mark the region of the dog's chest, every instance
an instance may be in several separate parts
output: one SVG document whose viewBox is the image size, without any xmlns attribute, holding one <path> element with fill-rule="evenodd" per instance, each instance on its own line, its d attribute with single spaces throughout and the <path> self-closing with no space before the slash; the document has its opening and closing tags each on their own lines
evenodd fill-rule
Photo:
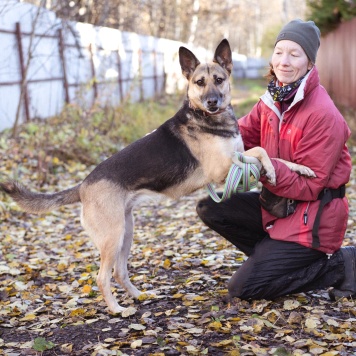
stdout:
<svg viewBox="0 0 356 356">
<path fill-rule="evenodd" d="M 188 140 L 188 144 L 192 154 L 196 157 L 199 162 L 205 177 L 210 182 L 214 182 L 219 183 L 224 181 L 232 163 L 232 156 L 235 151 L 243 152 L 244 149 L 241 135 L 239 133 L 234 137 L 222 137 L 201 132 L 199 140 Z"/>
</svg>

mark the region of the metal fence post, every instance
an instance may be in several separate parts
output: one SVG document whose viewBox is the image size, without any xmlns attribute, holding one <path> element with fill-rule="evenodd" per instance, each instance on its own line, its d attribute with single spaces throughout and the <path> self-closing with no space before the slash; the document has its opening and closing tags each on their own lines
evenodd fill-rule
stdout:
<svg viewBox="0 0 356 356">
<path fill-rule="evenodd" d="M 17 45 L 19 57 L 19 61 L 21 73 L 20 95 L 20 101 L 23 96 L 24 101 L 26 120 L 26 121 L 30 121 L 29 100 L 28 92 L 27 87 L 27 80 L 26 76 L 27 68 L 25 68 L 24 61 L 24 57 L 22 44 L 21 31 L 21 27 L 19 22 L 16 22 L 16 26 L 15 33 L 17 41 Z"/>
<path fill-rule="evenodd" d="M 142 51 L 140 48 L 138 51 L 139 70 L 139 76 L 138 80 L 139 82 L 140 98 L 141 103 L 144 99 L 143 79 L 143 75 L 142 60 Z"/>
<path fill-rule="evenodd" d="M 68 105 L 70 102 L 69 92 L 67 76 L 66 67 L 66 65 L 64 53 L 64 45 L 62 33 L 62 29 L 59 29 L 58 31 L 59 49 L 59 53 L 62 67 L 63 77 L 63 84 L 65 95 L 65 100 Z"/>
<path fill-rule="evenodd" d="M 93 55 L 93 51 L 92 44 L 89 45 L 90 58 L 92 74 L 93 85 L 94 95 L 94 103 L 95 101 L 95 100 L 98 96 L 98 92 L 97 81 L 95 69 Z"/>
<path fill-rule="evenodd" d="M 119 88 L 120 100 L 120 104 L 123 100 L 124 95 L 123 92 L 123 88 L 122 71 L 121 58 L 120 53 L 118 48 L 117 52 L 118 66 L 118 82 Z"/>
</svg>

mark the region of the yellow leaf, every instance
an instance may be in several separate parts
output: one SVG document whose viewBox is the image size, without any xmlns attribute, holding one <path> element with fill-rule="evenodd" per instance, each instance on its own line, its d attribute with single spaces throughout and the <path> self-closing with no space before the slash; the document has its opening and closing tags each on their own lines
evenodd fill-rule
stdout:
<svg viewBox="0 0 356 356">
<path fill-rule="evenodd" d="M 58 272 L 62 272 L 66 270 L 67 270 L 67 265 L 63 263 L 59 263 L 57 266 L 57 270 Z"/>
<path fill-rule="evenodd" d="M 25 315 L 22 319 L 21 317 L 20 321 L 31 321 L 35 319 L 36 319 L 36 315 L 34 314 L 29 314 Z"/>
<path fill-rule="evenodd" d="M 210 328 L 215 329 L 220 329 L 222 326 L 221 322 L 219 321 L 215 321 L 208 324 L 209 329 Z"/>
<path fill-rule="evenodd" d="M 88 294 L 92 291 L 92 287 L 91 286 L 86 284 L 87 285 L 84 285 L 82 289 L 82 293 Z"/>
<path fill-rule="evenodd" d="M 72 310 L 70 314 L 71 317 L 79 316 L 83 316 L 85 313 L 85 309 L 83 308 L 77 308 L 79 309 Z"/>
<path fill-rule="evenodd" d="M 185 295 L 184 294 L 178 293 L 176 295 L 175 293 L 172 297 L 172 298 L 177 299 L 181 298 Z"/>
<path fill-rule="evenodd" d="M 226 340 L 223 340 L 219 342 L 215 343 L 210 344 L 215 347 L 225 347 L 229 345 L 233 344 L 233 341 L 230 339 Z"/>
<path fill-rule="evenodd" d="M 227 355 L 228 356 L 240 356 L 240 352 L 237 350 L 231 350 L 233 351 L 229 351 Z"/>
<path fill-rule="evenodd" d="M 210 298 L 201 296 L 197 296 L 192 300 L 197 301 L 202 301 L 207 300 Z"/>
<path fill-rule="evenodd" d="M 141 293 L 138 297 L 137 299 L 140 301 L 144 301 L 148 299 L 149 299 L 149 295 L 145 293 Z"/>
<path fill-rule="evenodd" d="M 250 335 L 246 334 L 242 334 L 242 339 L 249 341 L 252 341 L 256 339 L 256 338 Z"/>
<path fill-rule="evenodd" d="M 171 263 L 171 262 L 168 258 L 166 259 L 165 260 L 163 264 L 163 267 L 166 269 L 170 269 Z"/>
<path fill-rule="evenodd" d="M 60 164 L 60 160 L 56 157 L 53 157 L 52 162 L 54 165 L 59 165 Z"/>
</svg>

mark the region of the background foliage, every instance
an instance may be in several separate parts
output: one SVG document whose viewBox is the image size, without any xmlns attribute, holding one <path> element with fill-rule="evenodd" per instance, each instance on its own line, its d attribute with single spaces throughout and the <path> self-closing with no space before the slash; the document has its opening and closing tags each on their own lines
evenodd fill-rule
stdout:
<svg viewBox="0 0 356 356">
<path fill-rule="evenodd" d="M 309 19 L 314 21 L 321 31 L 322 35 L 324 35 L 333 30 L 338 26 L 341 22 L 349 20 L 354 17 L 356 17 L 356 4 L 354 1 L 336 0 L 308 0 L 307 3 L 310 9 Z"/>
</svg>

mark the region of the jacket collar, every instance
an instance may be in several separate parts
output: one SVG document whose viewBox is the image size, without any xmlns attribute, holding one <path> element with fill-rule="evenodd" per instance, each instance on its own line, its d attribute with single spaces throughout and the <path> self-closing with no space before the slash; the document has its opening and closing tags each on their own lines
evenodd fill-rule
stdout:
<svg viewBox="0 0 356 356">
<path fill-rule="evenodd" d="M 299 87 L 292 102 L 287 111 L 291 108 L 298 102 L 304 99 L 305 95 L 307 95 L 313 88 L 319 84 L 319 79 L 318 72 L 315 66 L 306 74 Z M 271 95 L 267 89 L 266 92 L 259 98 L 272 110 L 273 110 L 276 115 L 281 119 L 282 115 L 281 114 L 277 107 L 276 107 Z"/>
</svg>

